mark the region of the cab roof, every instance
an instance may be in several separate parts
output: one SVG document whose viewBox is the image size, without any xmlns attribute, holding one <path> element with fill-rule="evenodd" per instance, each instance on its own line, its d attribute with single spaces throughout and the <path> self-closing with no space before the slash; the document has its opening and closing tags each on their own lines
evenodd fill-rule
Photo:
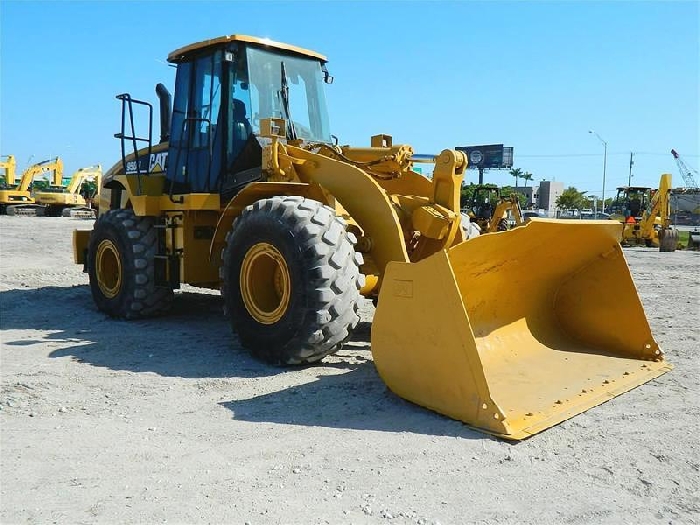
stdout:
<svg viewBox="0 0 700 525">
<path fill-rule="evenodd" d="M 328 61 L 325 56 L 310 50 L 284 43 L 273 41 L 266 38 L 261 38 L 244 35 L 226 35 L 220 37 L 191 44 L 178 49 L 172 52 L 168 56 L 168 62 L 175 63 L 182 61 L 188 55 L 198 50 L 222 43 L 237 41 L 255 44 L 264 47 L 273 48 L 307 56 L 317 59 L 324 63 Z"/>
</svg>

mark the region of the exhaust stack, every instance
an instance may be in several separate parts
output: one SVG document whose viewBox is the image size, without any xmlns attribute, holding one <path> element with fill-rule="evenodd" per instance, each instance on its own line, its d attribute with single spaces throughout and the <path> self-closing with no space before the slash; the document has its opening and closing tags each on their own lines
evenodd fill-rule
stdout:
<svg viewBox="0 0 700 525">
<path fill-rule="evenodd" d="M 158 83 L 156 86 L 156 93 L 159 99 L 160 105 L 160 128 L 161 132 L 160 139 L 160 143 L 166 142 L 169 140 L 170 132 L 170 128 L 171 108 L 172 106 L 170 93 L 164 84 Z"/>
</svg>

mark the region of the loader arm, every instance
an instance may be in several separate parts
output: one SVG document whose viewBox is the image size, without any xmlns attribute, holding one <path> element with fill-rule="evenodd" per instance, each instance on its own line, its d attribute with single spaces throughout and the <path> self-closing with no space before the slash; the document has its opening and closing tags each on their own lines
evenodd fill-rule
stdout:
<svg viewBox="0 0 700 525">
<path fill-rule="evenodd" d="M 388 262 L 408 262 L 422 259 L 463 240 L 460 227 L 459 192 L 467 161 L 461 152 L 446 149 L 437 157 L 431 185 L 426 186 L 429 195 L 393 194 L 382 187 L 382 179 L 376 180 L 368 171 L 350 163 L 294 146 L 287 145 L 280 155 L 279 165 L 292 165 L 296 174 L 302 182 L 319 184 L 337 199 L 364 232 L 365 243 L 381 275 Z M 411 255 L 407 250 L 406 236 L 417 232 L 422 237 Z M 401 191 L 400 183 L 395 189 Z M 347 155 L 354 154 L 351 148 Z"/>
<path fill-rule="evenodd" d="M 291 159 L 299 159 L 305 162 L 295 164 L 294 168 L 301 181 L 306 183 L 315 182 L 325 188 L 336 198 L 363 229 L 370 240 L 372 256 L 381 270 L 389 261 L 409 262 L 409 258 L 404 241 L 404 237 L 399 218 L 387 195 L 377 182 L 364 171 L 350 164 L 343 162 L 293 146 L 287 146 L 287 153 Z"/>
</svg>

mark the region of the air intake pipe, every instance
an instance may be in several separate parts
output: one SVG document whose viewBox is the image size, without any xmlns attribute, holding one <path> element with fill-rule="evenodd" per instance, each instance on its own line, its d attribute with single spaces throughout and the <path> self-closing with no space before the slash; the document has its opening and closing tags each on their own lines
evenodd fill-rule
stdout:
<svg viewBox="0 0 700 525">
<path fill-rule="evenodd" d="M 171 94 L 163 83 L 158 83 L 155 89 L 160 102 L 160 128 L 161 132 L 160 139 L 160 144 L 169 140 L 170 132 L 171 104 Z"/>
</svg>

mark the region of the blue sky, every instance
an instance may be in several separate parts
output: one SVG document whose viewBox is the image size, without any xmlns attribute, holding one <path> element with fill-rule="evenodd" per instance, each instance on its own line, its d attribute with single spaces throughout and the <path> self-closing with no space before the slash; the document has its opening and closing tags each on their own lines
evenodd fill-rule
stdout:
<svg viewBox="0 0 700 525">
<path fill-rule="evenodd" d="M 515 147 L 515 166 L 533 173 L 535 180 L 557 180 L 600 195 L 602 183 L 603 146 L 588 130 L 593 129 L 608 142 L 606 197 L 628 180 L 630 152 L 636 152 L 632 184 L 656 186 L 661 172 L 673 173 L 675 186 L 683 183 L 669 149 L 675 148 L 695 170 L 699 166 L 700 18 L 699 2 L 446 2 L 186 2 L 40 2 L 0 1 L 0 153 L 16 155 L 19 167 L 60 154 L 68 172 L 97 162 L 109 167 L 119 159 L 119 142 L 112 137 L 119 127 L 120 106 L 114 95 L 123 92 L 155 102 L 154 84 L 163 82 L 173 90 L 174 70 L 163 63 L 169 52 L 188 43 L 233 33 L 261 36 L 313 49 L 330 57 L 329 68 L 336 82 L 327 89 L 332 129 L 342 144 L 368 145 L 371 134 L 393 134 L 395 143 L 410 143 L 418 153 L 431 153 L 461 145 L 501 143 Z M 514 182 L 506 171 L 488 171 L 485 180 L 501 184 Z M 476 180 L 476 172 L 469 171 L 469 180 Z"/>
</svg>

